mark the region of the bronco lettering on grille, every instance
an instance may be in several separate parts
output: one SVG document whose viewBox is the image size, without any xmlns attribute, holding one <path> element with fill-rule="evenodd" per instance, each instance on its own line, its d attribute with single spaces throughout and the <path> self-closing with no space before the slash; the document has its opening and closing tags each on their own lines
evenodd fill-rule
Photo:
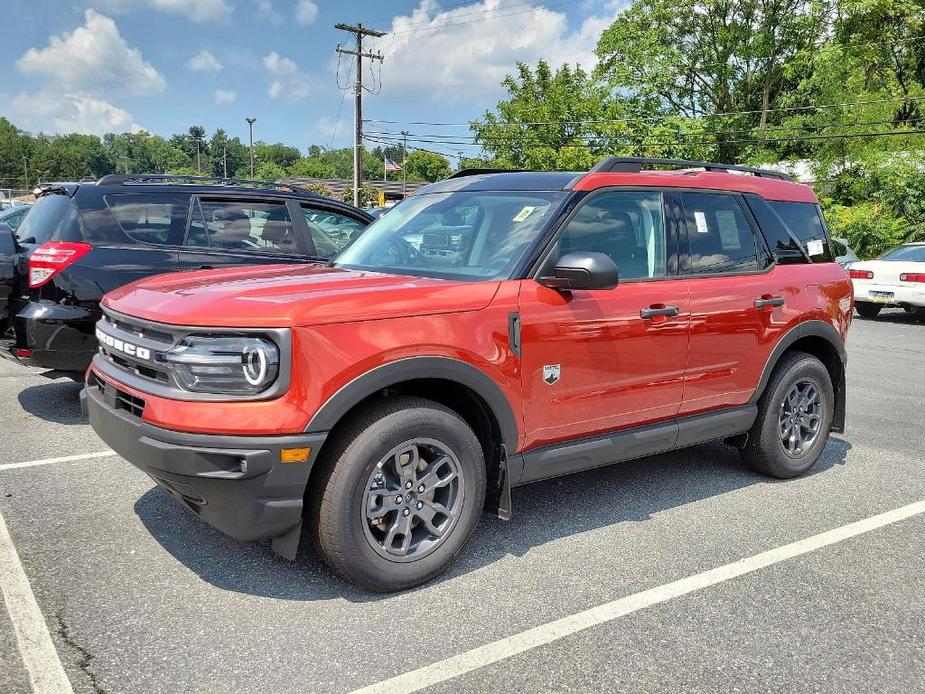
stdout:
<svg viewBox="0 0 925 694">
<path fill-rule="evenodd" d="M 97 328 L 96 331 L 96 337 L 100 343 L 111 349 L 142 360 L 151 360 L 151 353 L 149 349 L 121 340 L 110 335 Z"/>
</svg>

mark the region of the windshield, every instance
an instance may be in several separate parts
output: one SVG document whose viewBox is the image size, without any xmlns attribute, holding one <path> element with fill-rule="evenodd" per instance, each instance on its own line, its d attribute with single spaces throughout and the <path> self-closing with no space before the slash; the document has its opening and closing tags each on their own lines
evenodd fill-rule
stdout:
<svg viewBox="0 0 925 694">
<path fill-rule="evenodd" d="M 905 245 L 894 249 L 880 256 L 878 260 L 897 261 L 902 261 L 925 262 L 925 245 Z"/>
<path fill-rule="evenodd" d="M 41 244 L 48 241 L 79 240 L 78 212 L 71 198 L 67 195 L 51 194 L 40 197 L 23 220 L 17 231 L 17 236 L 21 241 Z"/>
<path fill-rule="evenodd" d="M 424 193 L 411 197 L 374 222 L 364 233 L 338 256 L 334 263 L 336 267 L 471 281 L 498 279 L 508 276 L 524 252 L 536 238 L 566 196 L 566 192 L 480 192 Z"/>
</svg>

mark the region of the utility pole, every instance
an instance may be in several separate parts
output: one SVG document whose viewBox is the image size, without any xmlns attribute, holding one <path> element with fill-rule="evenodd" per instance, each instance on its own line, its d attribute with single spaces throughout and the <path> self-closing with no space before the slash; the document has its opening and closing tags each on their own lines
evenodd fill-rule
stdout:
<svg viewBox="0 0 925 694">
<path fill-rule="evenodd" d="M 402 186 L 402 199 L 406 198 L 407 178 L 407 170 L 406 166 L 407 154 L 407 139 L 410 131 L 401 131 L 401 135 L 403 136 L 403 144 L 402 153 L 403 151 L 402 164 L 403 177 Z"/>
<path fill-rule="evenodd" d="M 29 186 L 28 185 L 29 180 L 28 173 L 28 158 L 24 154 L 23 158 L 24 170 L 24 189 L 28 190 Z"/>
<path fill-rule="evenodd" d="M 253 117 L 247 117 L 246 120 L 249 126 L 249 139 L 250 161 L 250 178 L 254 179 L 254 160 L 253 137 L 253 124 L 257 119 Z"/>
<path fill-rule="evenodd" d="M 224 178 L 228 178 L 227 171 L 227 142 L 223 140 L 223 174 Z"/>
<path fill-rule="evenodd" d="M 196 150 L 197 172 L 200 176 L 202 172 L 201 168 L 200 149 L 200 144 L 201 140 L 198 138 L 195 140 L 196 144 Z"/>
<path fill-rule="evenodd" d="M 356 39 L 356 47 L 354 51 L 343 49 L 338 45 L 336 52 L 340 54 L 352 55 L 356 57 L 355 106 L 354 153 L 353 202 L 354 206 L 360 206 L 360 190 L 362 183 L 362 84 L 362 61 L 363 57 L 373 60 L 383 61 L 382 53 L 363 52 L 362 41 L 364 36 L 380 37 L 384 36 L 385 32 L 364 28 L 361 23 L 355 26 L 343 23 L 337 23 L 334 28 L 354 34 Z"/>
<path fill-rule="evenodd" d="M 461 170 L 463 169 L 464 159 L 464 152 L 462 151 L 458 151 L 458 169 Z"/>
</svg>

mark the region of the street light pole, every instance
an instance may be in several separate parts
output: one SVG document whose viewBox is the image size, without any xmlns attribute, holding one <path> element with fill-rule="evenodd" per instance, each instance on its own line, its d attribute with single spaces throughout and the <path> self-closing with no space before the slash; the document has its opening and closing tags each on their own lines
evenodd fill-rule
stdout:
<svg viewBox="0 0 925 694">
<path fill-rule="evenodd" d="M 257 119 L 253 117 L 247 117 L 246 120 L 249 126 L 250 160 L 250 176 L 253 180 L 254 176 L 254 160 L 253 137 L 253 124 Z"/>
<path fill-rule="evenodd" d="M 29 189 L 28 182 L 29 184 L 28 171 L 28 158 L 24 154 L 23 158 L 24 170 L 24 187 L 27 191 Z"/>
<path fill-rule="evenodd" d="M 402 169 L 403 173 L 402 190 L 402 199 L 406 198 L 407 176 L 407 170 L 406 166 L 407 154 L 407 138 L 410 133 L 407 131 L 401 131 L 401 135 L 403 136 L 403 148 Z"/>
</svg>

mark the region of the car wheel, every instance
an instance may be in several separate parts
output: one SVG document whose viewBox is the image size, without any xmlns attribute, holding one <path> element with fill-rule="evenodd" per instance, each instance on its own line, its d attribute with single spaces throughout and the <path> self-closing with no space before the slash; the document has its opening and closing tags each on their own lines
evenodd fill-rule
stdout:
<svg viewBox="0 0 925 694">
<path fill-rule="evenodd" d="M 882 309 L 882 306 L 874 303 L 866 302 L 855 302 L 855 309 L 860 316 L 864 318 L 869 318 L 871 319 L 877 317 Z"/>
<path fill-rule="evenodd" d="M 777 366 L 758 403 L 758 414 L 742 453 L 744 460 L 756 471 L 778 478 L 791 478 L 802 474 L 815 464 L 827 443 L 834 411 L 834 392 L 830 375 L 822 363 L 815 356 L 795 351 L 787 354 Z"/>
<path fill-rule="evenodd" d="M 483 450 L 474 432 L 458 414 L 436 402 L 414 397 L 394 397 L 359 410 L 327 446 L 310 492 L 311 528 L 316 549 L 334 571 L 353 584 L 370 591 L 381 592 L 405 589 L 423 583 L 444 571 L 464 545 L 475 528 L 485 503 L 486 477 Z"/>
</svg>

